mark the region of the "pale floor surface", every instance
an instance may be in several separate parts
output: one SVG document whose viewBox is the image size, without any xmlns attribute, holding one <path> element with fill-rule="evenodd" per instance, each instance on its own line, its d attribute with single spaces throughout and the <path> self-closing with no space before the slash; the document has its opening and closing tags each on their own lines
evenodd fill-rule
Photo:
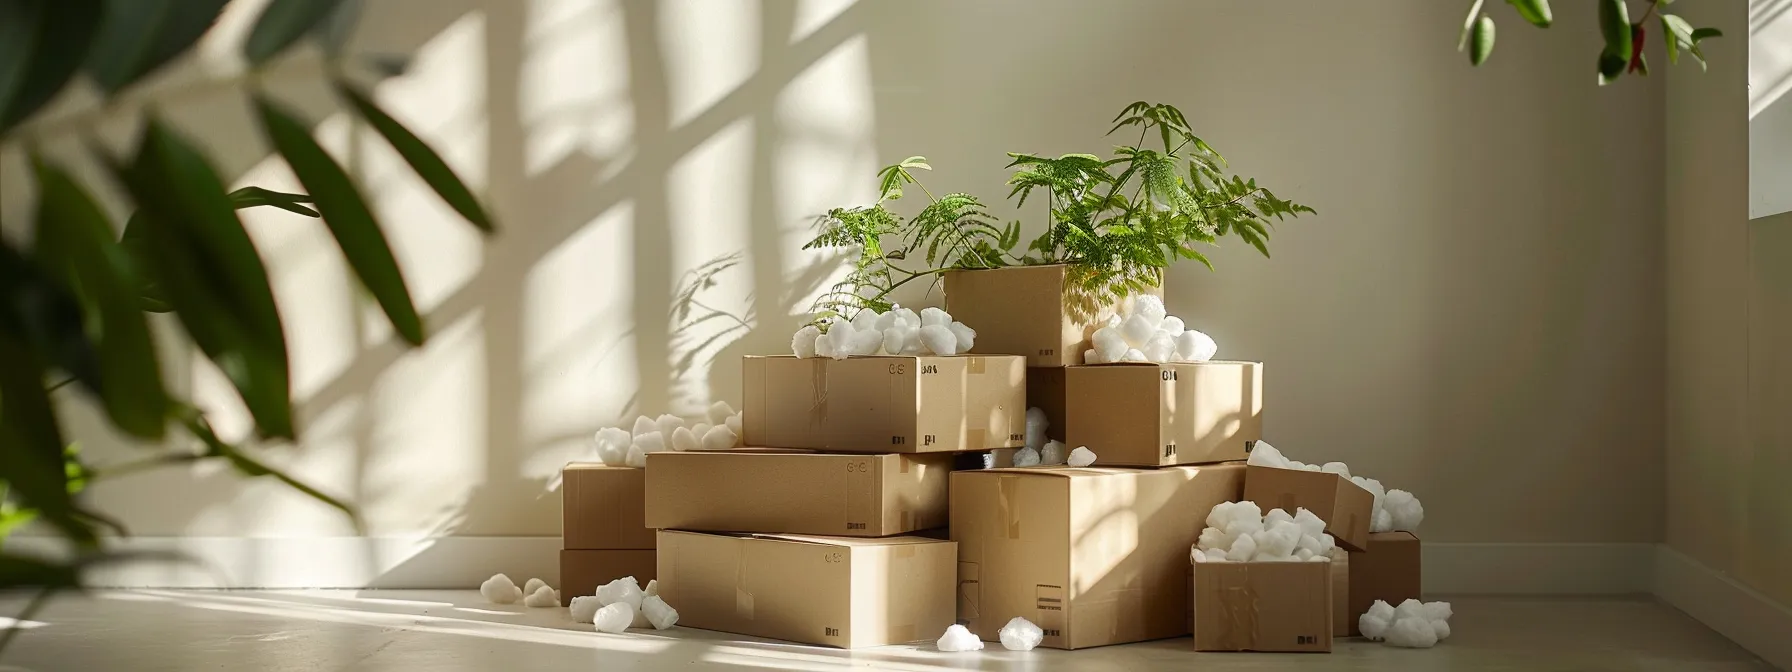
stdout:
<svg viewBox="0 0 1792 672">
<path fill-rule="evenodd" d="M 787 644 L 687 628 L 608 635 L 571 622 L 565 610 L 486 605 L 475 591 L 361 591 L 247 592 L 129 591 L 59 599 L 32 618 L 0 659 L 0 669 L 175 671 L 201 670 L 312 671 L 480 670 L 867 669 L 916 671 L 980 669 L 1105 671 L 1322 669 L 1327 670 L 1642 670 L 1719 672 L 1771 670 L 1766 664 L 1680 612 L 1648 598 L 1456 598 L 1452 639 L 1431 650 L 1404 650 L 1356 639 L 1340 640 L 1332 654 L 1196 654 L 1185 638 L 1074 651 L 1009 652 L 994 644 L 981 653 L 947 654 L 934 651 L 931 643 L 849 651 Z M 22 600 L 0 600 L 4 613 L 16 613 Z"/>
</svg>

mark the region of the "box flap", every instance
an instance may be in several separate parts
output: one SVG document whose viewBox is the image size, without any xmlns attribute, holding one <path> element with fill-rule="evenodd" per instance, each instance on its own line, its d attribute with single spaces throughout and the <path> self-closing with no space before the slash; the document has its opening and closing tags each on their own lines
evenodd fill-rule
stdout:
<svg viewBox="0 0 1792 672">
<path fill-rule="evenodd" d="M 640 469 L 639 467 L 617 466 L 607 465 L 600 462 L 573 462 L 567 464 L 562 468 L 565 470 L 625 470 Z"/>
<path fill-rule="evenodd" d="M 789 534 L 755 533 L 748 535 L 752 538 L 842 547 L 874 547 L 937 543 L 942 540 L 913 536 L 905 536 L 874 538 L 854 538 L 808 535 Z"/>
</svg>

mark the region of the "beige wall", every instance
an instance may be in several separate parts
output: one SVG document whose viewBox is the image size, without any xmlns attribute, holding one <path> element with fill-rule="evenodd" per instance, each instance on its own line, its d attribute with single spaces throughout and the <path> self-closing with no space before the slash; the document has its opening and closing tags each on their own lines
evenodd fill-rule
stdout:
<svg viewBox="0 0 1792 672">
<path fill-rule="evenodd" d="M 1668 79 L 1666 141 L 1668 274 L 1667 464 L 1668 544 L 1710 567 L 1732 576 L 1784 604 L 1792 604 L 1792 493 L 1784 481 L 1792 469 L 1792 434 L 1785 410 L 1792 404 L 1792 367 L 1785 343 L 1792 342 L 1792 278 L 1786 261 L 1792 258 L 1792 215 L 1749 220 L 1750 111 L 1748 47 L 1741 40 L 1727 39 L 1706 46 L 1713 65 L 1704 77 L 1676 70 Z M 1696 25 L 1717 25 L 1729 36 L 1748 35 L 1750 18 L 1742 2 L 1690 5 L 1684 10 Z"/>
<path fill-rule="evenodd" d="M 1493 542 L 1654 542 L 1662 536 L 1663 263 L 1662 214 L 1662 78 L 1595 87 L 1590 69 L 1591 8 L 1560 7 L 1557 28 L 1543 32 L 1504 18 L 1498 53 L 1477 71 L 1452 49 L 1462 7 L 1432 0 L 1385 2 L 758 2 L 563 0 L 389 0 L 372 2 L 359 42 L 364 49 L 418 53 L 415 72 L 381 86 L 381 98 L 434 141 L 491 199 L 505 232 L 484 244 L 337 113 L 319 131 L 366 176 L 435 337 L 426 350 L 403 353 L 344 278 L 342 261 L 319 226 L 281 213 L 253 212 L 250 226 L 269 259 L 289 334 L 305 444 L 272 452 L 305 476 L 362 504 L 374 534 L 557 535 L 559 498 L 548 490 L 557 465 L 584 451 L 589 432 L 642 411 L 694 412 L 716 397 L 738 402 L 738 355 L 783 351 L 800 312 L 838 267 L 798 248 L 814 213 L 870 198 L 875 167 L 917 153 L 933 159 L 932 189 L 970 191 L 1000 202 L 1006 151 L 1105 151 L 1107 119 L 1135 98 L 1173 102 L 1242 171 L 1322 213 L 1280 226 L 1267 261 L 1233 242 L 1213 255 L 1219 272 L 1181 265 L 1166 288 L 1171 311 L 1218 338 L 1222 356 L 1267 361 L 1268 437 L 1299 460 L 1340 460 L 1424 499 L 1427 540 Z M 97 487 L 93 497 L 144 535 L 302 537 L 346 534 L 339 517 L 279 488 L 210 472 L 131 477 Z M 169 110 L 180 123 L 213 131 L 241 182 L 289 186 L 287 171 L 248 142 L 240 99 L 212 95 Z M 688 318 L 665 319 L 684 274 L 731 253 L 741 255 Z M 216 373 L 198 367 L 194 394 L 245 429 Z M 331 110 L 321 90 L 294 74 L 279 89 L 319 115 Z M 69 409 L 96 455 L 123 455 L 82 409 Z"/>
</svg>

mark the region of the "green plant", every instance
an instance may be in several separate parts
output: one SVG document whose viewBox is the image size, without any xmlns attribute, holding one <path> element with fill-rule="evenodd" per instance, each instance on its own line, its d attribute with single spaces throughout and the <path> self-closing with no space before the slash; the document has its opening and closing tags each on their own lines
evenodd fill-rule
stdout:
<svg viewBox="0 0 1792 672">
<path fill-rule="evenodd" d="M 1602 87 L 1628 72 L 1646 76 L 1649 71 L 1644 49 L 1647 22 L 1650 16 L 1658 13 L 1667 56 L 1671 63 L 1677 64 L 1680 52 L 1685 51 L 1705 69 L 1706 63 L 1700 44 L 1704 39 L 1723 36 L 1717 28 L 1695 28 L 1683 18 L 1660 10 L 1674 0 L 1646 0 L 1648 6 L 1641 18 L 1631 22 L 1627 0 L 1597 0 L 1603 45 L 1597 61 L 1598 82 Z M 1459 36 L 1458 51 L 1467 51 L 1472 64 L 1478 66 L 1490 56 L 1495 42 L 1495 23 L 1482 9 L 1486 0 L 1474 0 Z M 1505 0 L 1529 23 L 1540 28 L 1548 28 L 1553 22 L 1553 14 L 1548 0 Z"/>
<path fill-rule="evenodd" d="M 329 82 L 348 107 L 371 127 L 450 205 L 481 230 L 492 232 L 492 221 L 472 194 L 436 153 L 377 105 L 348 74 L 358 64 L 340 51 L 359 4 L 357 0 L 272 0 L 259 16 L 242 50 L 251 68 L 239 78 L 203 83 L 245 88 L 270 149 L 284 158 L 308 194 L 286 194 L 251 186 L 231 192 L 205 152 L 156 114 L 157 96 L 142 94 L 139 82 L 193 47 L 222 13 L 227 0 L 10 0 L 0 4 L 0 142 L 22 149 L 28 158 L 38 201 L 29 246 L 0 239 L 0 507 L 0 538 L 33 520 L 70 542 L 67 557 L 45 557 L 0 548 L 0 588 L 36 587 L 47 591 L 78 586 L 85 567 L 122 557 L 106 545 L 102 529 L 123 527 L 86 505 L 78 494 L 93 480 L 166 465 L 217 461 L 248 477 L 273 477 L 345 512 L 359 525 L 352 507 L 267 465 L 214 433 L 203 411 L 168 391 L 144 311 L 171 312 L 193 343 L 225 374 L 251 414 L 257 435 L 268 444 L 295 439 L 284 324 L 261 259 L 236 211 L 264 205 L 323 219 L 357 277 L 407 344 L 422 345 L 427 334 L 380 226 L 350 174 L 312 139 L 307 123 L 261 87 L 262 75 L 301 39 L 314 38 L 325 49 Z M 144 457 L 117 464 L 89 465 L 66 439 L 51 396 L 65 386 L 98 402 L 112 426 L 140 442 Z M 62 135 L 86 140 L 87 150 L 136 209 L 121 230 L 88 186 L 39 147 Z M 107 96 L 109 105 L 53 118 L 37 116 L 47 103 L 81 79 Z M 92 141 L 94 128 L 123 111 L 139 128 L 134 149 L 119 155 Z"/>
<path fill-rule="evenodd" d="M 999 268 L 1015 261 L 1008 252 L 1019 243 L 1019 222 L 999 227 L 976 196 L 953 192 L 937 198 L 915 176 L 912 170 L 932 170 L 924 157 L 914 156 L 879 170 L 880 191 L 878 200 L 872 205 L 834 209 L 821 218 L 821 232 L 801 249 L 844 249 L 857 251 L 850 272 L 839 282 L 817 298 L 810 311 L 816 324 L 823 326 L 829 317 L 850 318 L 860 310 L 889 311 L 893 305 L 887 297 L 901 286 L 921 278 L 935 279 L 949 269 Z M 919 186 L 930 202 L 907 221 L 885 206 L 902 198 L 905 184 Z M 884 238 L 893 235 L 902 243 L 886 251 Z M 904 266 L 917 262 L 926 265 L 917 271 Z"/>
<path fill-rule="evenodd" d="M 817 324 L 835 316 L 852 317 L 859 309 L 890 310 L 889 294 L 904 284 L 953 270 L 990 269 L 1013 265 L 1067 264 L 1070 270 L 1066 298 L 1074 313 L 1084 316 L 1124 296 L 1160 285 L 1163 270 L 1176 260 L 1192 259 L 1212 268 L 1211 262 L 1195 247 L 1232 234 L 1268 256 L 1267 242 L 1274 220 L 1315 212 L 1312 208 L 1278 197 L 1252 179 L 1225 175 L 1226 159 L 1193 132 L 1182 112 L 1173 106 L 1140 101 L 1123 108 L 1108 135 L 1136 125 L 1141 133 L 1133 144 L 1117 147 L 1111 160 L 1079 152 L 1054 158 L 1011 152 L 1010 197 L 1023 206 L 1035 190 L 1043 190 L 1047 204 L 1047 229 L 1018 257 L 1013 252 L 1020 239 L 1020 222 L 998 225 L 976 197 L 959 192 L 936 198 L 910 171 L 931 169 L 923 157 L 911 157 L 879 171 L 880 197 L 873 205 L 832 210 L 822 218 L 822 232 L 802 249 L 835 248 L 857 250 L 852 267 L 843 280 L 818 298 L 811 311 Z M 922 188 L 930 203 L 906 222 L 885 205 L 901 198 L 908 183 Z M 1162 149 L 1146 148 L 1146 140 L 1155 130 Z M 884 238 L 894 236 L 901 244 L 887 249 Z"/>
<path fill-rule="evenodd" d="M 1022 206 L 1036 189 L 1045 192 L 1048 214 L 1048 230 L 1031 243 L 1022 264 L 1068 264 L 1071 306 L 1082 313 L 1160 284 L 1163 270 L 1176 260 L 1192 259 L 1212 269 L 1211 261 L 1197 249 L 1197 244 L 1216 244 L 1221 237 L 1233 235 L 1268 256 L 1267 240 L 1275 221 L 1315 211 L 1311 208 L 1276 196 L 1253 179 L 1225 175 L 1226 160 L 1193 132 L 1182 112 L 1173 106 L 1140 101 L 1127 106 L 1115 118 L 1110 135 L 1135 125 L 1140 131 L 1133 144 L 1116 147 L 1113 158 L 1104 160 L 1092 154 L 1068 154 L 1055 158 L 1011 152 L 1011 196 Z M 1154 131 L 1162 149 L 1145 147 Z"/>
</svg>

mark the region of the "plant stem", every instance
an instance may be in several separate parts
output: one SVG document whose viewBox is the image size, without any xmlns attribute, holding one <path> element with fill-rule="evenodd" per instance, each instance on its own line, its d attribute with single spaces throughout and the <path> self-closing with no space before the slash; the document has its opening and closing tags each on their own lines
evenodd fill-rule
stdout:
<svg viewBox="0 0 1792 672">
<path fill-rule="evenodd" d="M 1648 20 L 1653 15 L 1660 4 L 1662 4 L 1662 0 L 1652 0 L 1643 16 L 1633 23 L 1633 25 L 1640 25 Z"/>
<path fill-rule="evenodd" d="M 46 393 L 53 392 L 74 382 L 75 382 L 75 378 L 71 377 L 55 383 L 46 388 Z"/>
<path fill-rule="evenodd" d="M 24 622 L 32 617 L 45 606 L 56 589 L 47 587 L 39 591 L 15 617 L 11 626 L 5 630 L 4 634 L 0 634 L 0 651 L 4 651 L 21 630 L 25 629 Z"/>
<path fill-rule="evenodd" d="M 903 279 L 894 283 L 869 299 L 873 301 L 880 300 L 901 286 L 917 278 L 942 274 L 946 272 L 959 269 L 949 268 L 940 268 L 914 273 Z"/>
<path fill-rule="evenodd" d="M 194 453 L 169 453 L 121 463 L 103 468 L 88 469 L 87 475 L 90 480 L 97 480 L 103 478 L 111 478 L 145 471 L 164 466 L 203 460 L 205 456 Z"/>
</svg>

